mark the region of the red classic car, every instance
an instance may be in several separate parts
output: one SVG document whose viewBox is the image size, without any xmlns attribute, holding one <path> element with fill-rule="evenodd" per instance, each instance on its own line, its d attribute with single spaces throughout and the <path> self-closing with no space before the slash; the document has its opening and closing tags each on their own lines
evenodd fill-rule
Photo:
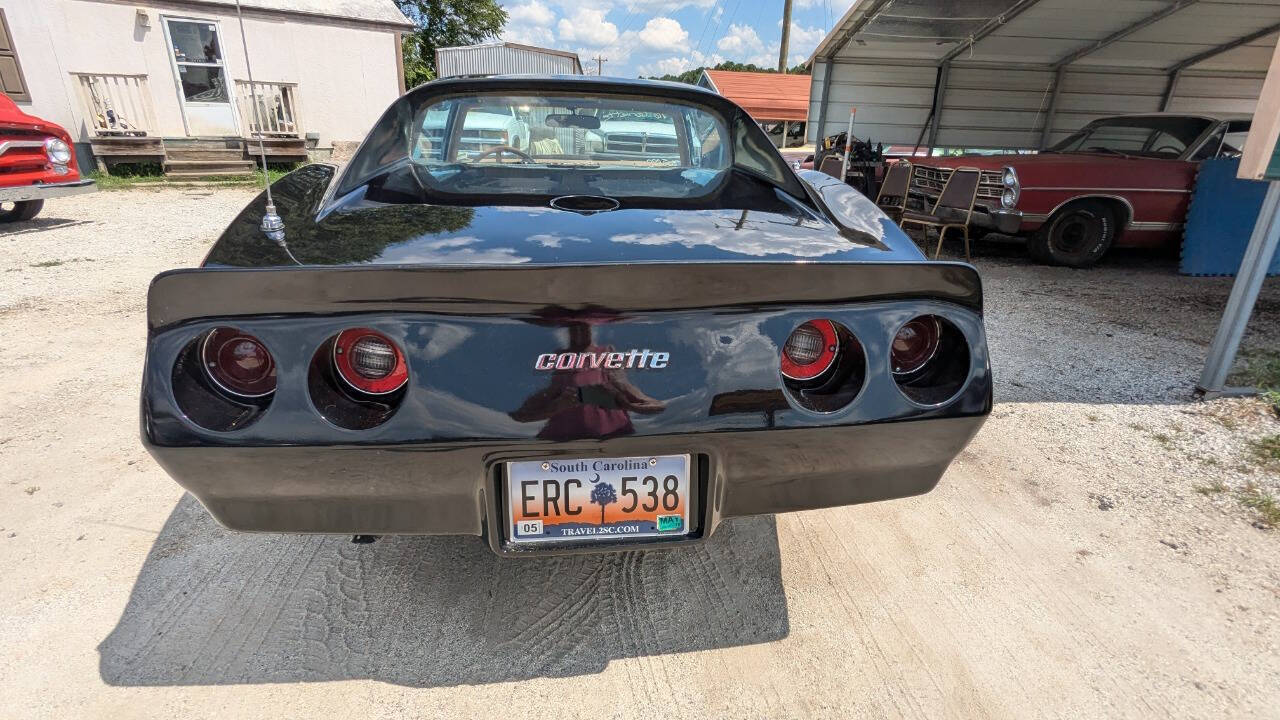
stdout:
<svg viewBox="0 0 1280 720">
<path fill-rule="evenodd" d="M 975 155 L 931 158 L 915 161 L 911 193 L 915 204 L 931 206 L 953 169 L 970 166 L 983 171 L 970 227 L 1026 237 L 1029 254 L 1040 262 L 1084 268 L 1095 263 L 1112 247 L 1157 248 L 1179 242 L 1199 161 L 1220 156 L 1238 156 L 1249 128 L 1249 119 L 1162 114 L 1109 117 L 1094 121 L 1046 151 L 1034 154 Z"/>
<path fill-rule="evenodd" d="M 81 178 L 69 135 L 62 127 L 22 112 L 10 98 L 0 93 L 0 223 L 32 219 L 39 212 L 47 198 L 94 191 L 94 181 Z"/>
</svg>

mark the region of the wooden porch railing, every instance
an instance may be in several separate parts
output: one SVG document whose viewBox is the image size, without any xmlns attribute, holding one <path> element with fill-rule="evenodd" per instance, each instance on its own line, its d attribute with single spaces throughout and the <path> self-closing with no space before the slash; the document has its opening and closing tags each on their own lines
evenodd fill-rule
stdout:
<svg viewBox="0 0 1280 720">
<path fill-rule="evenodd" d="M 257 81 L 252 84 L 256 87 L 258 113 L 254 114 L 254 94 L 248 81 L 236 80 L 236 95 L 244 137 L 300 137 L 302 133 L 298 113 L 297 83 L 285 83 Z"/>
<path fill-rule="evenodd" d="M 147 75 L 92 73 L 72 73 L 81 97 L 81 106 L 85 113 L 86 126 L 97 136 L 144 136 L 154 133 L 157 125 Z"/>
</svg>

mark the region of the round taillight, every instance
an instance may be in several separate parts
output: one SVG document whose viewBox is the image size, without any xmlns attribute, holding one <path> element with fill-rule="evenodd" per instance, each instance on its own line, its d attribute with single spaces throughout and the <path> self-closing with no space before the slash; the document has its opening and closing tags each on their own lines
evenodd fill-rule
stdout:
<svg viewBox="0 0 1280 720">
<path fill-rule="evenodd" d="M 381 333 L 367 328 L 343 330 L 334 340 L 334 365 L 339 376 L 357 391 L 372 395 L 383 395 L 396 391 L 406 383 L 408 376 L 407 365 L 403 354 L 390 339 Z"/>
<path fill-rule="evenodd" d="M 794 380 L 811 380 L 819 377 L 833 366 L 839 350 L 839 338 L 833 322 L 824 318 L 805 322 L 793 331 L 784 345 L 781 355 L 781 371 L 784 377 Z"/>
<path fill-rule="evenodd" d="M 894 337 L 891 348 L 891 367 L 894 375 L 909 375 L 922 370 L 937 353 L 939 347 L 941 332 L 941 326 L 937 316 L 918 316 L 905 324 Z"/>
<path fill-rule="evenodd" d="M 234 328 L 220 327 L 207 332 L 201 344 L 202 365 L 208 376 L 217 387 L 232 395 L 245 398 L 256 398 L 272 394 L 276 387 L 276 367 L 273 357 L 264 344 L 255 337 Z"/>
</svg>

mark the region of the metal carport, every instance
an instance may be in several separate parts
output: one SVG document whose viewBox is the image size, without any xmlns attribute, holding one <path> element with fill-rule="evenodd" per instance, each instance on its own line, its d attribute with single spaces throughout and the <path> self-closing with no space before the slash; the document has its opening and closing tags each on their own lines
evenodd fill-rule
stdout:
<svg viewBox="0 0 1280 720">
<path fill-rule="evenodd" d="M 813 52 L 808 138 L 815 141 L 837 131 L 857 106 L 857 136 L 886 144 L 973 149 L 1043 149 L 1096 118 L 1118 114 L 1169 111 L 1214 114 L 1254 112 L 1280 32 L 1280 0 L 965 0 L 857 0 Z M 1199 390 L 1220 394 L 1271 256 L 1280 238 L 1280 185 L 1273 182 L 1220 327 L 1213 340 Z"/>
<path fill-rule="evenodd" d="M 942 0 L 857 0 L 812 55 L 809 140 L 837 132 L 856 104 L 858 135 L 887 144 L 975 148 L 1040 149 L 1100 116 L 1165 110 L 1214 113 L 1252 113 L 1280 27 L 1280 0 L 968 0 L 959 4 Z"/>
</svg>

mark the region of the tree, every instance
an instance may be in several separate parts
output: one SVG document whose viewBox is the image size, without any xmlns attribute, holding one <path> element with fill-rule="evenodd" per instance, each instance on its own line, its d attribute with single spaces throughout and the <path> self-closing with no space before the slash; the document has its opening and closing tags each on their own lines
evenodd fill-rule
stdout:
<svg viewBox="0 0 1280 720">
<path fill-rule="evenodd" d="M 732 61 L 724 61 L 709 68 L 703 66 L 676 74 L 670 74 L 648 78 L 660 80 L 696 84 L 701 74 L 704 69 L 753 72 L 776 73 L 777 69 L 769 67 L 762 67 L 749 63 L 740 63 Z M 810 74 L 810 69 L 802 64 L 788 70 L 788 74 L 795 74 L 806 75 Z"/>
<path fill-rule="evenodd" d="M 398 7 L 418 28 L 414 33 L 405 35 L 402 49 L 404 60 L 406 86 L 412 88 L 436 77 L 435 52 L 436 48 L 474 44 L 499 37 L 507 19 L 507 12 L 494 0 L 395 0 Z"/>
<path fill-rule="evenodd" d="M 590 503 L 601 505 L 601 524 L 604 524 L 606 505 L 617 502 L 617 494 L 613 486 L 609 483 L 601 482 L 594 487 L 590 495 Z"/>
</svg>

